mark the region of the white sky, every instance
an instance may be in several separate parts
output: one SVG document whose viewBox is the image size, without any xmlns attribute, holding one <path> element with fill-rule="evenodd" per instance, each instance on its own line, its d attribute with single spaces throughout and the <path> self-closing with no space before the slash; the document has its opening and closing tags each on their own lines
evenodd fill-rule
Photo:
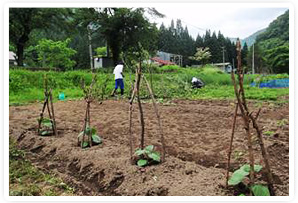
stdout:
<svg viewBox="0 0 298 203">
<path fill-rule="evenodd" d="M 172 19 L 174 19 L 176 27 L 176 20 L 181 18 L 183 27 L 187 26 L 189 32 L 195 39 L 198 33 L 202 36 L 205 32 L 206 29 L 210 29 L 212 34 L 214 30 L 217 34 L 219 30 L 225 37 L 238 38 L 243 39 L 254 33 L 259 30 L 265 28 L 274 20 L 279 16 L 285 12 L 289 8 L 246 8 L 240 7 L 218 6 L 214 5 L 206 6 L 201 6 L 198 4 L 194 6 L 181 7 L 177 7 L 169 5 L 168 7 L 155 7 L 158 11 L 166 15 L 166 17 L 162 19 L 151 19 L 158 24 L 158 28 L 162 21 L 166 27 L 170 25 Z"/>
</svg>

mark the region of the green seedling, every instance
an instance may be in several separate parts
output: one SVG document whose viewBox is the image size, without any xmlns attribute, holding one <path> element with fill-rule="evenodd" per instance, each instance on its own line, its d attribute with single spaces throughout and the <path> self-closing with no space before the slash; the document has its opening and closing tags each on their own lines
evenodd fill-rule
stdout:
<svg viewBox="0 0 298 203">
<path fill-rule="evenodd" d="M 102 142 L 102 138 L 97 134 L 97 130 L 95 128 L 87 126 L 85 130 L 85 132 L 86 138 L 90 136 L 91 136 L 92 142 L 94 144 L 101 144 Z M 84 131 L 82 131 L 78 136 L 78 140 L 82 142 L 83 140 Z M 85 148 L 89 146 L 89 144 L 87 140 L 88 139 L 84 140 L 82 147 Z"/>
<path fill-rule="evenodd" d="M 160 153 L 156 151 L 154 151 L 154 147 L 153 145 L 149 145 L 144 148 L 145 149 L 139 149 L 141 148 L 136 149 L 135 153 L 138 157 L 137 165 L 141 167 L 143 167 L 150 164 L 155 162 L 160 163 L 161 159 L 160 157 Z"/>
<path fill-rule="evenodd" d="M 228 182 L 228 185 L 232 186 L 236 186 L 241 183 L 242 183 L 245 185 L 243 182 L 243 180 L 249 175 L 250 169 L 250 165 L 248 164 L 246 164 L 242 166 L 237 170 L 233 173 Z M 267 186 L 264 186 L 259 184 L 255 184 L 248 188 L 252 191 L 252 192 L 254 196 L 270 196 L 269 190 Z M 254 165 L 254 171 L 257 173 L 261 171 L 262 170 L 262 166 L 260 165 Z M 244 196 L 244 194 L 242 194 L 238 196 Z"/>
<path fill-rule="evenodd" d="M 51 119 L 47 118 L 43 118 L 41 122 L 41 124 L 43 128 L 44 129 L 40 131 L 40 135 L 43 136 L 47 136 L 52 134 L 53 132 L 52 133 L 53 127 L 53 121 Z"/>
</svg>

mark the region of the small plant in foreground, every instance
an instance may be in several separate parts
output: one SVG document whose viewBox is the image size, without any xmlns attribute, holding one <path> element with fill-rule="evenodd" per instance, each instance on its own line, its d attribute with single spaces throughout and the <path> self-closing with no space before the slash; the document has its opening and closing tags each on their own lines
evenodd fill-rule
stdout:
<svg viewBox="0 0 298 203">
<path fill-rule="evenodd" d="M 228 182 L 228 185 L 232 186 L 236 186 L 241 183 L 247 187 L 243 182 L 245 178 L 249 175 L 250 169 L 250 165 L 246 164 L 242 166 L 237 170 L 235 171 L 231 177 Z M 267 186 L 264 186 L 259 184 L 255 184 L 251 186 L 247 189 L 250 189 L 254 196 L 270 196 L 269 190 Z M 254 165 L 254 171 L 258 173 L 259 172 L 261 171 L 262 167 L 261 165 Z M 240 194 L 239 196 L 244 196 L 244 194 Z"/>
<path fill-rule="evenodd" d="M 41 122 L 42 129 L 41 130 L 39 134 L 39 135 L 43 136 L 47 136 L 53 134 L 52 130 L 53 128 L 53 120 L 48 118 L 43 118 Z"/>
<path fill-rule="evenodd" d="M 154 146 L 152 145 L 147 145 L 143 150 L 139 148 L 137 150 L 136 148 L 135 154 L 138 158 L 136 159 L 138 160 L 137 163 L 138 166 L 142 167 L 156 163 L 160 163 L 161 160 L 160 153 L 154 150 Z"/>
<path fill-rule="evenodd" d="M 97 135 L 97 130 L 95 128 L 87 126 L 85 130 L 85 135 L 89 136 L 87 137 L 91 136 L 91 139 L 93 144 L 100 144 L 102 143 L 102 139 L 101 137 Z M 89 147 L 89 142 L 84 140 L 84 142 L 83 139 L 84 131 L 82 131 L 78 136 L 78 142 L 80 147 L 80 145 L 84 148 Z M 83 143 L 81 145 L 80 143 L 82 142 L 83 140 Z"/>
</svg>

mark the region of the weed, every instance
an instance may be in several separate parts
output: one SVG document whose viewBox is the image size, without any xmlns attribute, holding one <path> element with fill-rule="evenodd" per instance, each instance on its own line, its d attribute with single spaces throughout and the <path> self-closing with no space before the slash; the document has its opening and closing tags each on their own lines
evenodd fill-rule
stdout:
<svg viewBox="0 0 298 203">
<path fill-rule="evenodd" d="M 25 159 L 25 153 L 17 148 L 16 142 L 10 136 L 9 143 L 9 196 L 38 196 L 43 195 L 41 196 L 48 195 L 55 196 L 63 194 L 64 195 L 74 195 L 74 189 L 67 185 L 60 179 L 54 176 L 49 174 L 45 174 L 41 171 L 34 167 L 29 161 Z"/>
<path fill-rule="evenodd" d="M 277 126 L 279 127 L 283 127 L 288 124 L 288 120 L 286 119 L 281 119 L 283 120 L 278 120 L 276 123 Z"/>
<path fill-rule="evenodd" d="M 263 132 L 263 134 L 271 137 L 272 136 L 273 136 L 275 132 L 273 131 L 267 131 Z"/>
</svg>

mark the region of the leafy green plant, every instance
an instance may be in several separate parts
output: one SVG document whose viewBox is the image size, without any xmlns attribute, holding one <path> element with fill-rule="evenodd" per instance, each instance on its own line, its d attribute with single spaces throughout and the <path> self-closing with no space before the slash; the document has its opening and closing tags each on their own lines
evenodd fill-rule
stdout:
<svg viewBox="0 0 298 203">
<path fill-rule="evenodd" d="M 247 187 L 243 182 L 244 179 L 249 175 L 250 171 L 250 165 L 248 164 L 246 164 L 242 166 L 233 173 L 228 182 L 228 185 L 232 186 L 236 186 L 241 183 L 243 184 Z M 255 197 L 256 196 L 270 196 L 269 190 L 267 186 L 265 186 L 258 184 L 254 184 L 249 188 Z M 254 165 L 254 171 L 258 173 L 259 172 L 262 170 L 262 166 L 260 165 Z M 246 195 L 242 194 L 238 196 L 244 196 Z"/>
<path fill-rule="evenodd" d="M 94 144 L 101 144 L 102 142 L 102 138 L 97 134 L 97 130 L 95 128 L 87 126 L 85 130 L 85 135 L 87 135 L 87 137 L 91 136 L 92 142 Z M 78 138 L 82 143 L 83 139 L 83 137 L 84 131 L 83 131 L 79 133 Z M 82 147 L 85 148 L 89 146 L 89 144 L 87 140 L 84 140 Z"/>
<path fill-rule="evenodd" d="M 40 130 L 40 135 L 43 136 L 47 136 L 52 134 L 53 132 L 52 133 L 53 127 L 53 121 L 51 119 L 47 118 L 43 118 L 41 122 L 42 128 L 41 132 Z"/>
<path fill-rule="evenodd" d="M 139 149 L 141 148 L 136 149 L 135 154 L 138 158 L 137 165 L 141 167 L 143 167 L 149 165 L 153 163 L 160 163 L 161 160 L 160 153 L 154 150 L 154 146 L 153 145 L 149 145 L 144 148 L 145 149 Z"/>
</svg>

